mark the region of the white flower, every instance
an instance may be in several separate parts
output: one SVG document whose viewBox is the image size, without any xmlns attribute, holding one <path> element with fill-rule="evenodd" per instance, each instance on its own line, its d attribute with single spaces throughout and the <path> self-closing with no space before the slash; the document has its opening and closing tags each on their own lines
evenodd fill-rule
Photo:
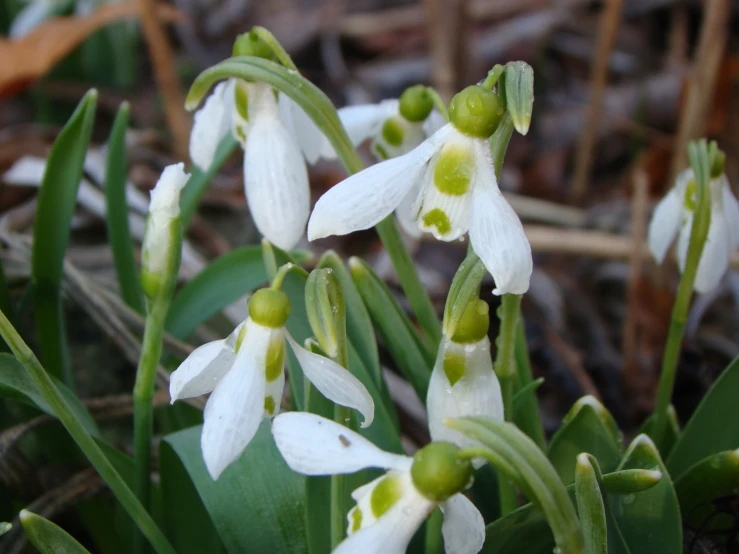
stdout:
<svg viewBox="0 0 739 554">
<path fill-rule="evenodd" d="M 311 163 L 319 158 L 324 139 L 320 131 L 296 103 L 284 95 L 276 95 L 272 87 L 266 84 L 232 79 L 217 85 L 202 107 L 195 115 L 190 141 L 190 155 L 195 165 L 205 171 L 212 163 L 219 142 L 231 131 L 244 149 L 244 181 L 246 195 L 251 214 L 258 229 L 269 241 L 283 249 L 292 249 L 303 235 L 310 210 L 310 188 L 304 157 Z"/>
<path fill-rule="evenodd" d="M 190 175 L 184 172 L 184 164 L 180 163 L 165 168 L 151 193 L 151 200 L 149 206 L 149 213 L 142 245 L 142 264 L 145 270 L 151 274 L 159 276 L 165 274 L 170 263 L 170 258 L 173 254 L 172 249 L 175 245 L 172 234 L 172 227 L 174 220 L 180 217 L 180 193 Z M 180 241 L 176 241 L 177 255 L 179 255 Z"/>
<path fill-rule="evenodd" d="M 451 442 L 462 448 L 480 446 L 477 442 L 443 424 L 446 419 L 465 417 L 486 417 L 500 421 L 504 421 L 504 414 L 501 388 L 493 368 L 489 337 L 485 336 L 479 340 L 465 343 L 457 342 L 445 337 L 441 341 L 437 358 L 430 380 L 427 396 L 427 406 L 431 440 Z"/>
<path fill-rule="evenodd" d="M 475 554 L 481 550 L 485 537 L 485 527 L 483 519 L 476 507 L 461 493 L 450 495 L 442 501 L 431 499 L 422 493 L 416 480 L 417 474 L 411 470 L 418 459 L 385 452 L 358 434 L 337 423 L 313 414 L 292 412 L 281 415 L 274 420 L 272 430 L 277 446 L 290 468 L 299 473 L 313 476 L 351 473 L 367 468 L 380 468 L 388 470 L 385 475 L 355 490 L 351 495 L 358 504 L 348 512 L 348 537 L 334 550 L 332 554 L 403 554 L 416 531 L 436 507 L 440 506 L 444 516 L 442 530 L 446 554 Z"/>
<path fill-rule="evenodd" d="M 518 217 L 498 188 L 488 140 L 464 134 L 449 122 L 409 153 L 375 165 L 348 178 L 324 194 L 316 204 L 308 225 L 308 239 L 313 240 L 332 235 L 342 235 L 372 227 L 389 215 L 411 196 L 415 196 L 412 203 L 412 216 L 422 230 L 433 233 L 439 240 L 452 241 L 469 231 L 472 247 L 495 279 L 495 294 L 511 293 L 522 294 L 528 290 L 533 264 L 530 246 Z"/>
<path fill-rule="evenodd" d="M 284 368 L 285 340 L 289 343 L 307 379 L 326 397 L 337 404 L 356 409 L 364 416 L 363 427 L 369 426 L 374 418 L 374 401 L 362 383 L 348 371 L 331 360 L 304 349 L 294 341 L 283 325 L 290 310 L 286 295 L 274 308 L 274 293 L 285 294 L 262 288 L 252 298 L 250 305 L 250 317 L 236 328 L 226 339 L 207 343 L 194 350 L 170 377 L 170 394 L 172 401 L 198 396 L 212 392 L 205 406 L 201 448 L 206 466 L 214 481 L 235 460 L 240 456 L 255 434 L 263 417 L 274 417 L 279 411 L 285 380 Z M 272 303 L 270 309 L 260 310 L 259 304 L 265 297 Z"/>
<path fill-rule="evenodd" d="M 711 217 L 709 230 L 699 264 L 693 289 L 700 293 L 708 292 L 716 287 L 728 268 L 731 255 L 739 246 L 739 207 L 732 193 L 726 176 L 722 175 L 710 181 L 711 199 Z M 674 186 L 655 208 L 648 232 L 648 242 L 651 253 L 658 263 L 662 263 L 670 246 L 679 233 L 677 252 L 680 270 L 684 270 L 691 233 L 695 203 L 695 177 L 692 169 L 687 169 L 678 176 Z"/>
</svg>

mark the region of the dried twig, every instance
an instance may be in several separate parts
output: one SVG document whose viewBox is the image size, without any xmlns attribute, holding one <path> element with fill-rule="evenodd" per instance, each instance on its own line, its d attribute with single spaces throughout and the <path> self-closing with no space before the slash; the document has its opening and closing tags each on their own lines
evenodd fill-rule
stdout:
<svg viewBox="0 0 739 554">
<path fill-rule="evenodd" d="M 589 104 L 586 123 L 577 148 L 571 195 L 573 200 L 579 201 L 586 190 L 592 162 L 592 157 L 598 126 L 600 122 L 600 111 L 607 78 L 608 60 L 620 22 L 623 0 L 608 0 L 602 13 L 600 21 L 598 34 L 599 40 L 591 75 Z"/>
<path fill-rule="evenodd" d="M 725 49 L 730 19 L 729 15 L 730 5 L 729 0 L 707 0 L 692 72 L 688 80 L 687 96 L 681 116 L 677 134 L 669 182 L 673 182 L 678 173 L 685 168 L 687 156 L 687 142 L 698 138 L 704 133 L 710 105 L 713 98 L 720 65 Z"/>
</svg>

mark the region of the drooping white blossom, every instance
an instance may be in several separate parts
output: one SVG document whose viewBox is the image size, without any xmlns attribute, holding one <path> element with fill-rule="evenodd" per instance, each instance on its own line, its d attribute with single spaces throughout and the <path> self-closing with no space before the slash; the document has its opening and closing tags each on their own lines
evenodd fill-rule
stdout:
<svg viewBox="0 0 739 554">
<path fill-rule="evenodd" d="M 728 268 L 732 253 L 739 247 L 739 206 L 736 199 L 733 195 L 727 177 L 723 174 L 710 181 L 711 205 L 711 218 L 708 234 L 699 263 L 694 288 L 699 293 L 709 292 L 717 286 Z M 696 206 L 695 193 L 695 177 L 692 169 L 687 169 L 678 176 L 674 186 L 655 208 L 648 230 L 648 242 L 651 253 L 658 263 L 662 263 L 672 243 L 678 236 L 677 253 L 679 266 L 682 272 L 685 267 L 693 219 L 693 213 Z"/>
<path fill-rule="evenodd" d="M 331 360 L 306 350 L 294 341 L 284 326 L 287 315 L 276 319 L 263 319 L 250 308 L 251 317 L 237 327 L 226 339 L 207 343 L 194 350 L 170 377 L 170 395 L 172 401 L 212 393 L 205 406 L 201 448 L 206 466 L 214 481 L 235 460 L 240 456 L 254 436 L 263 418 L 273 417 L 279 413 L 285 378 L 284 368 L 285 342 L 289 343 L 307 379 L 328 399 L 340 405 L 356 409 L 364 416 L 363 427 L 370 425 L 374 417 L 374 401 L 362 383 L 348 371 Z"/>
<path fill-rule="evenodd" d="M 304 233 L 310 210 L 310 190 L 305 160 L 314 163 L 320 157 L 324 139 L 319 129 L 294 101 L 282 94 L 277 94 L 268 84 L 232 79 L 218 84 L 194 117 L 194 124 L 190 139 L 190 155 L 193 163 L 204 171 L 212 164 L 219 143 L 230 131 L 244 149 L 244 181 L 246 197 L 252 217 L 260 233 L 279 248 L 290 249 L 296 245 Z"/>
<path fill-rule="evenodd" d="M 421 491 L 413 473 L 414 458 L 385 452 L 360 435 L 335 422 L 313 414 L 292 412 L 282 414 L 273 421 L 272 432 L 277 446 L 290 468 L 298 473 L 314 476 L 352 473 L 367 468 L 380 468 L 388 471 L 384 475 L 353 491 L 352 496 L 357 505 L 348 512 L 347 538 L 334 549 L 333 554 L 403 554 L 416 531 L 436 507 L 440 507 L 444 516 L 442 531 L 446 554 L 476 554 L 482 547 L 485 537 L 485 527 L 483 519 L 476 507 L 462 493 L 455 493 L 442 500 L 431 499 Z"/>
</svg>

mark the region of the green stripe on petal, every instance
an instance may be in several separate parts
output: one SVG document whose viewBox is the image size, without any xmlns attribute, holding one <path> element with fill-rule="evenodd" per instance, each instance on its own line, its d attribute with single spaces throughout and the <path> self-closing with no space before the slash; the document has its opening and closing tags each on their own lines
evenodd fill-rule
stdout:
<svg viewBox="0 0 739 554">
<path fill-rule="evenodd" d="M 370 503 L 373 514 L 375 518 L 379 518 L 393 506 L 400 498 L 402 494 L 402 483 L 397 475 L 388 475 L 380 481 L 371 493 Z"/>
</svg>

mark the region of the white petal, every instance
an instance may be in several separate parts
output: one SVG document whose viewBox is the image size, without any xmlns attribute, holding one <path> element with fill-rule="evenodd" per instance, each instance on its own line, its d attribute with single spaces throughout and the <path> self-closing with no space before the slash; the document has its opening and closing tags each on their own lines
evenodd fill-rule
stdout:
<svg viewBox="0 0 739 554">
<path fill-rule="evenodd" d="M 477 442 L 443 424 L 445 419 L 470 416 L 477 417 L 486 417 L 496 420 L 502 421 L 504 417 L 501 389 L 493 367 L 490 351 L 490 340 L 486 337 L 479 342 L 470 344 L 457 344 L 446 338 L 442 339 L 437 358 L 430 380 L 427 396 L 427 403 L 430 433 L 432 440 L 452 442 L 461 448 L 479 446 Z M 452 386 L 444 370 L 444 357 L 464 357 L 464 375 Z"/>
<path fill-rule="evenodd" d="M 434 508 L 435 504 L 422 496 L 415 488 L 410 481 L 410 476 L 406 471 L 402 478 L 406 481 L 403 494 L 389 510 L 383 514 L 373 523 L 352 534 L 335 549 L 332 554 L 404 554 L 413 536 Z"/>
<path fill-rule="evenodd" d="M 657 205 L 654 210 L 648 229 L 648 243 L 650 251 L 657 263 L 662 263 L 670 246 L 674 240 L 680 227 L 682 219 L 685 191 L 687 184 L 693 177 L 693 170 L 686 170 L 679 175 L 675 185 Z"/>
<path fill-rule="evenodd" d="M 310 194 L 308 176 L 303 157 L 293 138 L 278 116 L 272 88 L 265 85 L 249 85 L 249 109 L 250 125 L 245 149 L 244 166 L 246 195 L 252 216 L 261 234 L 278 247 L 286 250 L 293 249 L 303 235 L 310 210 Z"/>
<path fill-rule="evenodd" d="M 274 404 L 274 411 L 270 412 L 265 403 L 263 416 L 264 418 L 270 417 L 271 418 L 277 416 L 280 412 L 281 403 L 285 385 L 285 373 L 283 369 L 274 381 L 266 383 L 265 396 L 265 402 L 266 402 L 269 397 Z"/>
<path fill-rule="evenodd" d="M 436 132 L 439 129 L 444 126 L 447 122 L 439 111 L 434 108 L 430 113 L 426 120 L 423 123 L 423 129 L 426 135 L 429 136 Z"/>
<path fill-rule="evenodd" d="M 485 538 L 485 524 L 482 516 L 473 503 L 462 494 L 456 494 L 441 504 L 441 509 L 444 515 L 444 519 L 442 527 L 442 532 L 446 554 L 477 554 L 482 548 Z"/>
<path fill-rule="evenodd" d="M 399 145 L 390 144 L 383 135 L 382 128 L 380 128 L 372 143 L 372 152 L 378 160 L 382 161 L 409 153 L 423 142 L 429 136 L 424 133 L 422 125 L 414 122 L 410 122 L 398 114 L 396 114 L 383 120 L 383 125 L 388 119 L 392 118 L 395 123 L 399 127 L 402 132 L 402 139 Z"/>
<path fill-rule="evenodd" d="M 351 106 L 345 107 L 338 110 L 339 117 L 346 130 L 351 142 L 354 146 L 358 146 L 367 139 L 373 138 L 379 134 L 383 124 L 387 118 L 397 114 L 399 104 L 399 100 L 386 100 L 376 104 L 371 104 Z"/>
<path fill-rule="evenodd" d="M 190 138 L 189 151 L 192 162 L 204 172 L 211 166 L 217 148 L 221 140 L 227 135 L 231 128 L 231 115 L 234 109 L 233 100 L 233 82 L 229 80 L 219 83 L 208 98 L 202 108 L 195 113 L 193 125 Z"/>
<path fill-rule="evenodd" d="M 19 158 L 3 176 L 3 181 L 8 184 L 15 185 L 39 186 L 43 179 L 46 166 L 46 159 L 30 155 Z"/>
<path fill-rule="evenodd" d="M 422 193 L 423 197 L 420 211 L 418 215 L 417 224 L 421 230 L 432 233 L 437 240 L 452 241 L 464 235 L 468 230 L 470 222 L 470 214 L 473 197 L 471 191 L 461 195 L 452 195 L 441 193 L 433 183 L 433 160 L 424 178 L 426 185 Z M 434 220 L 428 223 L 424 222 L 424 216 L 436 210 L 440 210 L 446 216 L 447 228 L 434 224 Z"/>
<path fill-rule="evenodd" d="M 447 125 L 408 154 L 380 163 L 351 176 L 335 186 L 320 198 L 315 206 L 308 225 L 308 239 L 313 240 L 332 235 L 342 235 L 372 227 L 390 214 L 401 202 L 422 175 L 427 162 L 442 144 L 451 131 L 451 126 Z"/>
<path fill-rule="evenodd" d="M 35 28 L 45 21 L 50 18 L 63 9 L 57 3 L 43 0 L 36 0 L 31 2 L 20 11 L 13 20 L 8 33 L 11 39 L 18 39 L 29 33 Z"/>
<path fill-rule="evenodd" d="M 725 219 L 729 228 L 730 238 L 729 250 L 732 254 L 739 246 L 739 203 L 732 193 L 728 181 L 725 176 L 722 176 L 721 194 L 722 198 L 722 206 Z"/>
<path fill-rule="evenodd" d="M 175 400 L 196 397 L 211 392 L 219 381 L 231 368 L 236 357 L 234 351 L 226 346 L 225 340 L 218 340 L 203 345 L 195 349 L 170 376 L 170 395 L 172 404 Z"/>
<path fill-rule="evenodd" d="M 693 288 L 700 293 L 708 293 L 718 285 L 728 268 L 731 254 L 730 243 L 732 239 L 730 227 L 724 216 L 724 212 L 721 206 L 715 206 L 712 210 L 709 231 L 701 256 Z"/>
<path fill-rule="evenodd" d="M 278 96 L 278 106 L 280 115 L 287 128 L 291 130 L 296 141 L 308 162 L 314 164 L 322 157 L 323 153 L 327 151 L 324 146 L 324 141 L 327 141 L 320 129 L 316 126 L 312 119 L 308 116 L 298 104 L 285 94 L 280 93 Z"/>
<path fill-rule="evenodd" d="M 368 427 L 374 419 L 374 401 L 364 385 L 346 369 L 335 362 L 323 356 L 313 353 L 302 347 L 287 333 L 287 339 L 306 377 L 325 397 L 336 404 L 358 410 L 364 416 L 364 421 L 361 425 L 362 429 Z"/>
<path fill-rule="evenodd" d="M 418 198 L 421 190 L 420 183 L 416 183 L 401 202 L 395 211 L 398 222 L 401 228 L 409 235 L 414 238 L 421 238 L 422 232 L 418 225 L 417 220 Z"/>
<path fill-rule="evenodd" d="M 357 433 L 337 423 L 317 415 L 308 413 L 291 412 L 281 414 L 273 420 L 272 430 L 277 446 L 286 462 L 293 471 L 307 475 L 326 475 L 351 473 L 370 467 L 383 468 L 406 469 L 410 468 L 411 458 L 385 452 Z"/>
<path fill-rule="evenodd" d="M 531 248 L 519 218 L 498 189 L 487 141 L 478 141 L 476 145 L 478 157 L 477 167 L 471 212 L 471 218 L 469 234 L 472 247 L 494 278 L 496 287 L 493 292 L 498 295 L 507 293 L 522 294 L 528 290 L 533 266 Z"/>
<path fill-rule="evenodd" d="M 273 330 L 248 320 L 246 335 L 239 349 L 231 370 L 219 381 L 207 402 L 204 412 L 204 423 L 201 438 L 201 448 L 206 466 L 212 478 L 217 479 L 226 467 L 241 455 L 257 431 L 264 411 L 266 354 Z"/>
<path fill-rule="evenodd" d="M 678 238 L 677 251 L 678 265 L 681 272 L 684 270 L 692 229 L 693 217 L 693 213 L 688 210 L 683 210 L 682 221 Z"/>
</svg>

